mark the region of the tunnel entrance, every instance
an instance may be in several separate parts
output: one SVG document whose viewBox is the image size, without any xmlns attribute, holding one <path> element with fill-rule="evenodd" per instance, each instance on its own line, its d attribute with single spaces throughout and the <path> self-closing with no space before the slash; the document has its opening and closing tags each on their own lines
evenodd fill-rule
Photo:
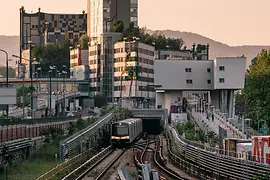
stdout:
<svg viewBox="0 0 270 180">
<path fill-rule="evenodd" d="M 163 125 L 161 121 L 161 118 L 145 118 L 141 119 L 143 120 L 143 132 L 144 132 L 151 135 L 157 135 L 161 133 L 162 131 L 162 127 Z"/>
</svg>

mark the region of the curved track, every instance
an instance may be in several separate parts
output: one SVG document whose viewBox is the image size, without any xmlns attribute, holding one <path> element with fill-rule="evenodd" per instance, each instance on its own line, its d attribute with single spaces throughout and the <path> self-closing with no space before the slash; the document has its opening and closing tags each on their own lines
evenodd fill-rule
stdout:
<svg viewBox="0 0 270 180">
<path fill-rule="evenodd" d="M 142 152 L 139 159 L 139 161 L 137 157 L 135 157 L 135 162 L 137 158 L 137 161 L 138 163 L 143 164 L 146 160 L 148 163 L 152 163 L 153 166 L 158 169 L 159 172 L 161 173 L 160 178 L 161 179 L 169 179 L 182 180 L 186 180 L 187 178 L 182 177 L 178 174 L 172 170 L 166 167 L 164 163 L 164 159 L 162 156 L 161 150 L 162 148 L 161 141 L 161 137 L 159 136 L 150 136 L 149 138 L 148 136 L 147 142 L 143 150 L 139 147 L 135 147 L 142 150 Z"/>
</svg>

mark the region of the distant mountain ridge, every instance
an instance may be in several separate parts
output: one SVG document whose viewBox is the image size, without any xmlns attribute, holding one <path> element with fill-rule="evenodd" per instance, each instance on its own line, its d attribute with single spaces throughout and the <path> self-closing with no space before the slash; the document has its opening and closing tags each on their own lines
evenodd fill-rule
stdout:
<svg viewBox="0 0 270 180">
<path fill-rule="evenodd" d="M 200 44 L 204 44 L 209 43 L 210 47 L 210 59 L 214 59 L 217 57 L 231 57 L 244 55 L 248 58 L 248 63 L 263 49 L 270 49 L 270 46 L 255 46 L 251 45 L 237 46 L 230 46 L 228 45 L 211 39 L 195 33 L 189 32 L 185 32 L 169 30 L 163 30 L 159 31 L 162 32 L 165 36 L 175 38 L 182 38 L 187 46 L 191 48 L 193 43 Z M 13 53 L 19 55 L 19 36 L 6 36 L 0 35 L 0 49 L 2 49 L 6 50 L 9 54 L 9 58 L 11 58 Z M 0 53 L 0 66 L 4 66 L 5 64 L 5 57 L 3 53 Z M 15 65 L 15 61 L 11 62 L 10 61 L 10 65 Z M 150 30 L 146 30 L 150 33 L 155 32 L 155 31 Z"/>
<path fill-rule="evenodd" d="M 168 37 L 174 38 L 178 38 L 181 37 L 184 41 L 188 48 L 191 48 L 193 43 L 200 44 L 204 44 L 209 43 L 210 47 L 210 59 L 214 59 L 217 57 L 235 57 L 245 55 L 247 58 L 247 66 L 248 66 L 253 58 L 256 57 L 259 52 L 263 49 L 270 49 L 270 45 L 268 46 L 245 45 L 241 46 L 230 46 L 226 44 L 216 41 L 198 34 L 190 32 L 185 32 L 169 30 L 162 30 L 163 34 Z M 156 31 L 148 30 L 149 33 L 152 33 Z"/>
</svg>

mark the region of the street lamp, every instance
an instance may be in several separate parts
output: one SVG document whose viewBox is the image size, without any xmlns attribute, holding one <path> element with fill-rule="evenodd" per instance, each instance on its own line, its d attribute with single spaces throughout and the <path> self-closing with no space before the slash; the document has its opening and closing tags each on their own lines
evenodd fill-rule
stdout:
<svg viewBox="0 0 270 180">
<path fill-rule="evenodd" d="M 6 85 L 8 89 L 8 62 L 9 60 L 7 51 L 6 51 L 2 49 L 0 49 L 0 51 L 6 54 Z M 8 119 L 9 109 L 9 105 L 7 105 L 6 114 L 7 119 Z"/>
</svg>

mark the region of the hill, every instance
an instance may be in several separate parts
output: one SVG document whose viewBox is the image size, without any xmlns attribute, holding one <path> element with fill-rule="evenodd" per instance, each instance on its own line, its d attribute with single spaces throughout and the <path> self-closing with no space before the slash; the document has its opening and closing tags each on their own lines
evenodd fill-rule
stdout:
<svg viewBox="0 0 270 180">
<path fill-rule="evenodd" d="M 9 63 L 10 66 L 15 66 L 15 58 L 12 58 L 12 54 L 20 55 L 19 54 L 19 36 L 6 36 L 0 35 L 0 49 L 2 49 L 8 52 L 9 58 L 13 60 L 10 62 Z M 0 66 L 5 66 L 6 62 L 6 58 L 4 53 L 0 52 Z"/>
<path fill-rule="evenodd" d="M 193 43 L 200 44 L 204 44 L 209 43 L 210 47 L 210 58 L 213 59 L 218 56 L 240 56 L 244 54 L 247 58 L 249 63 L 253 57 L 254 58 L 262 49 L 270 49 L 270 46 L 254 46 L 250 45 L 238 46 L 230 46 L 228 45 L 211 39 L 200 35 L 195 33 L 168 30 L 164 30 L 160 32 L 163 32 L 167 37 L 178 38 L 182 38 L 185 42 L 189 49 L 191 47 Z M 0 36 L 0 49 L 4 49 L 8 51 L 10 57 L 10 59 L 12 54 L 19 54 L 19 36 Z M 0 53 L 0 66 L 6 65 L 5 64 L 5 57 L 3 53 Z M 13 62 L 10 62 L 10 65 L 15 65 L 15 60 L 13 57 Z M 148 30 L 149 33 L 153 32 L 155 31 Z"/>
<path fill-rule="evenodd" d="M 168 37 L 175 38 L 179 38 L 181 37 L 185 42 L 188 48 L 191 48 L 193 43 L 200 44 L 204 44 L 209 43 L 210 47 L 210 59 L 214 59 L 219 56 L 228 57 L 245 55 L 247 58 L 248 64 L 246 65 L 249 65 L 250 61 L 263 49 L 270 49 L 270 46 L 255 46 L 251 45 L 237 46 L 230 46 L 226 44 L 216 41 L 198 34 L 190 32 L 186 32 L 167 30 L 162 30 L 163 34 Z M 151 33 L 155 31 L 147 31 Z"/>
</svg>

